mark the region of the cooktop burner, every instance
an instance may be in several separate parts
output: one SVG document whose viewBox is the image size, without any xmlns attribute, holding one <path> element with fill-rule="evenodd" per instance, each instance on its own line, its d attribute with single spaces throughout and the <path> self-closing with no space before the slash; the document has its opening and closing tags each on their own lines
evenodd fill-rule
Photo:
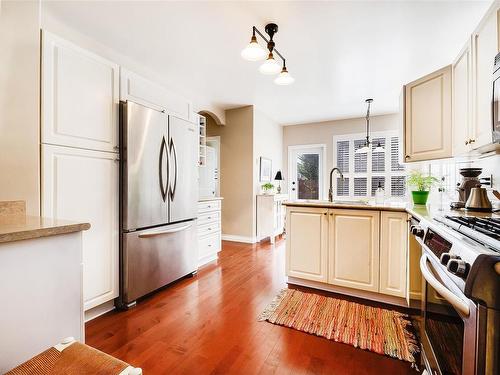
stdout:
<svg viewBox="0 0 500 375">
<path fill-rule="evenodd" d="M 458 224 L 463 225 L 467 227 L 482 233 L 496 240 L 500 240 L 500 218 L 489 218 L 469 217 L 449 216 L 449 215 L 444 217 Z"/>
</svg>

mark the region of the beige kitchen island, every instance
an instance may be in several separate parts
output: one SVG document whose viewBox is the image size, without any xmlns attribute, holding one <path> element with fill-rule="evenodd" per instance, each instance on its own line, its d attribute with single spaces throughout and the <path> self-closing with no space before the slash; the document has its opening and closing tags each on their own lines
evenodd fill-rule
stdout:
<svg viewBox="0 0 500 375">
<path fill-rule="evenodd" d="M 290 201 L 283 203 L 286 207 L 286 271 L 289 284 L 305 286 L 398 305 L 408 306 L 411 299 L 418 300 L 420 296 L 420 273 L 418 269 L 419 247 L 410 246 L 409 219 L 406 204 L 394 204 L 376 205 L 363 202 L 345 201 L 336 202 L 320 201 Z"/>
</svg>

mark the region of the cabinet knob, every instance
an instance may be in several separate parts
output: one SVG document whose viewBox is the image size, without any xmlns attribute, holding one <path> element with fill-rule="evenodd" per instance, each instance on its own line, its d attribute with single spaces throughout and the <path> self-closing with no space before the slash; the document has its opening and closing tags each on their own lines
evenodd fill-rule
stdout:
<svg viewBox="0 0 500 375">
<path fill-rule="evenodd" d="M 468 145 L 469 143 L 469 141 L 467 139 L 464 143 L 466 144 L 464 145 Z"/>
<path fill-rule="evenodd" d="M 475 139 L 471 139 L 470 138 L 469 143 L 475 143 Z"/>
<path fill-rule="evenodd" d="M 325 211 L 324 215 L 326 216 L 327 214 Z"/>
<path fill-rule="evenodd" d="M 411 158 L 410 155 L 405 155 L 405 156 L 406 159 L 410 159 Z"/>
</svg>

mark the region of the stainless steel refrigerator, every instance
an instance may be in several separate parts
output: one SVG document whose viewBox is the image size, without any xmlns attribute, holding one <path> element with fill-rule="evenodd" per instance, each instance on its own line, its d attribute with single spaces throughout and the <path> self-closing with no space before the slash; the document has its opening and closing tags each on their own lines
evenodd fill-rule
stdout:
<svg viewBox="0 0 500 375">
<path fill-rule="evenodd" d="M 120 291 L 119 306 L 124 307 L 134 305 L 137 299 L 182 277 L 197 272 L 197 248 L 195 220 L 197 213 L 198 189 L 198 132 L 196 124 L 168 115 L 164 112 L 129 101 L 120 103 L 120 125 L 121 199 L 120 218 L 121 232 L 120 255 Z"/>
</svg>

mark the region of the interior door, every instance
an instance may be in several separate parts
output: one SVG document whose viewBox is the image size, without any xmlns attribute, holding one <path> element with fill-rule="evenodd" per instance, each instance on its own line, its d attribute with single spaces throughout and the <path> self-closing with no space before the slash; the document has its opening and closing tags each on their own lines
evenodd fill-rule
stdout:
<svg viewBox="0 0 500 375">
<path fill-rule="evenodd" d="M 290 148 L 289 155 L 289 190 L 291 199 L 299 199 L 318 200 L 323 199 L 323 167 L 324 163 L 323 156 L 323 147 L 304 147 Z"/>
<path fill-rule="evenodd" d="M 125 230 L 144 228 L 168 223 L 168 201 L 167 197 L 168 175 L 167 143 L 168 139 L 167 127 L 168 119 L 165 113 L 129 101 L 122 105 L 122 126 L 124 150 L 125 157 L 123 161 L 124 171 L 124 181 L 123 185 L 125 202 L 123 224 Z"/>
<path fill-rule="evenodd" d="M 197 126 L 193 123 L 177 118 L 173 116 L 169 116 L 169 132 L 170 138 L 168 144 L 169 166 L 169 179 L 168 198 L 170 202 L 170 223 L 191 219 L 197 217 L 198 185 L 198 143 L 199 143 Z"/>
</svg>

